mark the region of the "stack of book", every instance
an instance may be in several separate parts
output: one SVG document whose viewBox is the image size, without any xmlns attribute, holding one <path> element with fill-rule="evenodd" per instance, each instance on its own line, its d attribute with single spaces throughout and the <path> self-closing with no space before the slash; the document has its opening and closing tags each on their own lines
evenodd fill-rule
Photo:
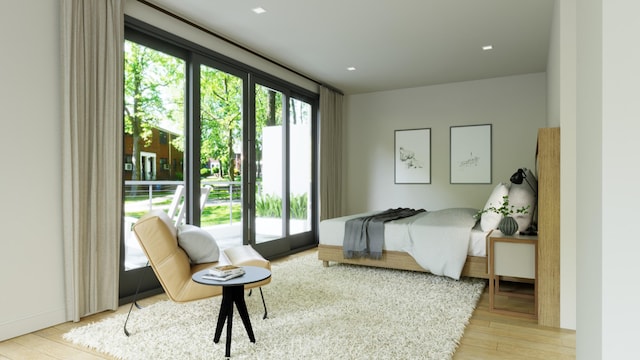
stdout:
<svg viewBox="0 0 640 360">
<path fill-rule="evenodd" d="M 245 273 L 244 269 L 240 267 L 232 265 L 221 265 L 209 269 L 209 272 L 203 275 L 203 278 L 211 280 L 224 281 L 241 276 Z"/>
</svg>

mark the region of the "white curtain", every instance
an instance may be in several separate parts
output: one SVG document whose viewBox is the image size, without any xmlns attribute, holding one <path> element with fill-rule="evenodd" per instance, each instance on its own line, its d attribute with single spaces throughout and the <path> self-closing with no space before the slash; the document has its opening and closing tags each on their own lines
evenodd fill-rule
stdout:
<svg viewBox="0 0 640 360">
<path fill-rule="evenodd" d="M 63 122 L 63 200 L 63 230 L 65 265 L 65 287 L 67 320 L 77 321 L 84 316 L 109 309 L 117 309 L 118 303 L 119 251 L 120 247 L 122 187 L 122 102 L 124 19 L 124 0 L 62 0 L 61 13 L 62 44 Z"/>
<path fill-rule="evenodd" d="M 342 214 L 342 131 L 343 95 L 321 85 L 320 90 L 320 220 L 341 216 Z"/>
</svg>

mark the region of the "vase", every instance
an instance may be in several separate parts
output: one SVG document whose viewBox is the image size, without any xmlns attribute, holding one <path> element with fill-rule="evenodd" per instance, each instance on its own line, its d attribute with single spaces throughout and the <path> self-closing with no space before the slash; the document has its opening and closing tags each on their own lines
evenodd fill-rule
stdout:
<svg viewBox="0 0 640 360">
<path fill-rule="evenodd" d="M 518 229 L 518 224 L 514 218 L 510 216 L 506 216 L 501 220 L 498 226 L 498 229 L 505 235 L 513 235 Z"/>
</svg>

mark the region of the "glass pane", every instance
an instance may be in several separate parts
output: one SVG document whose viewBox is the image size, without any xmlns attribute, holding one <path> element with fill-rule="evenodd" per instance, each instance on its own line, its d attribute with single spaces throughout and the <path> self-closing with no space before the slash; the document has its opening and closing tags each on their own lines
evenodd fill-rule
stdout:
<svg viewBox="0 0 640 360">
<path fill-rule="evenodd" d="M 131 230 L 134 223 L 149 210 L 159 208 L 167 211 L 177 222 L 183 207 L 180 195 L 183 188 L 184 160 L 184 124 L 185 62 L 180 59 L 130 41 L 125 41 L 124 82 L 124 214 L 125 270 L 130 270 L 146 266 L 147 260 Z"/>
<path fill-rule="evenodd" d="M 255 113 L 256 125 L 255 133 L 256 173 L 255 206 L 256 220 L 256 243 L 263 242 L 283 237 L 282 202 L 283 198 L 283 141 L 282 137 L 283 131 L 283 97 L 281 93 L 261 85 L 256 85 Z"/>
<path fill-rule="evenodd" d="M 201 214 L 201 227 L 212 233 L 221 249 L 243 244 L 241 181 L 242 167 L 242 120 L 243 82 L 241 78 L 201 64 L 200 88 L 201 96 L 200 103 L 201 111 L 200 115 L 201 125 L 201 167 L 200 171 L 201 179 L 201 185 L 211 187 L 211 191 Z"/>
<path fill-rule="evenodd" d="M 289 132 L 290 146 L 289 158 L 290 174 L 289 182 L 290 196 L 290 234 L 295 234 L 311 230 L 311 206 L 310 201 L 311 197 L 312 151 L 311 105 L 297 99 L 291 98 L 290 101 Z"/>
</svg>

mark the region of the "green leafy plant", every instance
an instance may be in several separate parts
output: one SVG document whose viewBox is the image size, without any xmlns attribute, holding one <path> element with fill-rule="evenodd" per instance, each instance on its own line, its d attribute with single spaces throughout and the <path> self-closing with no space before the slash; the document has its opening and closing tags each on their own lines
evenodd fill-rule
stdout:
<svg viewBox="0 0 640 360">
<path fill-rule="evenodd" d="M 491 206 L 485 209 L 481 210 L 476 213 L 475 218 L 479 218 L 483 214 L 490 211 L 500 214 L 505 217 L 511 216 L 515 213 L 520 214 L 527 214 L 530 207 L 530 205 L 524 206 L 516 209 L 514 205 L 510 205 L 508 195 L 503 196 L 503 201 L 500 207 Z"/>
<path fill-rule="evenodd" d="M 278 218 L 282 217 L 282 198 L 275 195 L 266 194 L 257 198 L 255 203 L 256 211 L 256 215 L 259 217 L 269 217 Z M 291 196 L 290 203 L 290 216 L 294 219 L 307 219 L 307 194 L 297 195 Z"/>
<path fill-rule="evenodd" d="M 303 194 L 301 195 L 296 195 L 292 196 L 290 200 L 290 204 L 291 218 L 296 219 L 307 219 L 307 194 Z"/>
<path fill-rule="evenodd" d="M 265 194 L 257 198 L 255 203 L 256 213 L 257 217 L 267 217 L 280 218 L 282 215 L 282 199 L 277 196 L 269 194 Z"/>
</svg>

